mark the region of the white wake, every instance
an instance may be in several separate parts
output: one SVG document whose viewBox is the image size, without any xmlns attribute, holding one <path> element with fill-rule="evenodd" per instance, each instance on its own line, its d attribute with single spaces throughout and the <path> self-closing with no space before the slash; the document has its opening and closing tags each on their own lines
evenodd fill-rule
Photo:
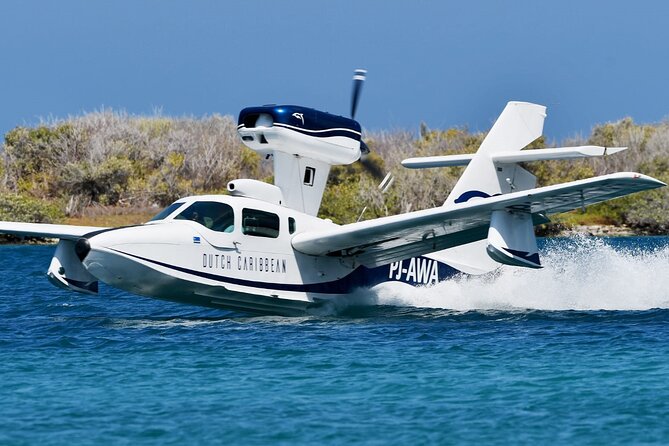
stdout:
<svg viewBox="0 0 669 446">
<path fill-rule="evenodd" d="M 460 311 L 475 310 L 504 310 L 525 309 L 548 310 L 642 310 L 656 308 L 669 308 L 669 245 L 653 250 L 614 248 L 599 238 L 578 237 L 558 243 L 551 243 L 542 253 L 543 269 L 537 270 L 509 267 L 503 267 L 494 274 L 483 277 L 463 277 L 418 289 L 397 283 L 386 283 L 372 290 L 376 304 L 387 305 L 451 309 Z"/>
</svg>

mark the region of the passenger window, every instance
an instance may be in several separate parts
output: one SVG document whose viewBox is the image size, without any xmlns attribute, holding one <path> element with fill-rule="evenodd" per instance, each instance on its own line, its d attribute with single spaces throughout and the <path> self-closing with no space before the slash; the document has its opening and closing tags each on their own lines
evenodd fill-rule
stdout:
<svg viewBox="0 0 669 446">
<path fill-rule="evenodd" d="M 234 212 L 231 206 L 224 203 L 207 201 L 202 201 L 193 203 L 177 216 L 174 218 L 181 220 L 189 220 L 194 221 L 214 231 L 229 233 L 234 230 Z"/>
<path fill-rule="evenodd" d="M 288 222 L 289 233 L 292 234 L 295 232 L 296 228 L 295 218 L 289 217 Z"/>
<path fill-rule="evenodd" d="M 242 211 L 242 232 L 247 235 L 262 237 L 277 238 L 279 235 L 279 218 L 277 214 L 253 209 L 248 209 L 244 208 Z"/>
</svg>

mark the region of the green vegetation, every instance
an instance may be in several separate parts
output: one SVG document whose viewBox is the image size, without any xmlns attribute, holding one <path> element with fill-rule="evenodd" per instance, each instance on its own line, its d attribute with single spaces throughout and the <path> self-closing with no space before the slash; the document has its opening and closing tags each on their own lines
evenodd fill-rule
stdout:
<svg viewBox="0 0 669 446">
<path fill-rule="evenodd" d="M 2 193 L 0 196 L 0 220 L 11 221 L 42 222 L 49 223 L 61 221 L 64 216 L 63 212 L 58 204 L 44 201 L 37 199 L 19 195 Z"/>
<path fill-rule="evenodd" d="M 135 217 L 139 221 L 181 196 L 202 193 L 224 193 L 228 180 L 249 177 L 271 181 L 271 164 L 243 146 L 238 138 L 234 119 L 228 115 L 199 118 L 169 118 L 161 116 L 136 116 L 105 110 L 65 120 L 45 123 L 34 128 L 18 127 L 6 133 L 0 154 L 0 218 L 24 221 L 115 224 L 115 218 L 127 225 Z M 401 168 L 400 161 L 407 157 L 474 152 L 485 137 L 485 133 L 473 133 L 464 128 L 434 130 L 422 125 L 418 136 L 402 131 L 368 133 L 365 138 L 372 152 L 362 163 L 333 167 L 319 216 L 341 223 L 356 221 L 365 207 L 362 218 L 366 219 L 437 206 L 442 203 L 462 172 L 462 168 L 412 170 Z M 572 162 L 550 161 L 525 166 L 535 174 L 540 186 L 619 171 L 639 171 L 669 182 L 669 122 L 642 126 L 626 118 L 620 121 L 596 126 L 589 137 L 547 144 L 541 137 L 527 148 L 592 144 L 608 146 L 626 146 L 631 149 L 615 156 Z M 640 233 L 666 233 L 669 229 L 669 188 L 662 188 L 591 207 L 585 214 L 579 211 L 557 217 L 543 231 L 580 224 L 626 225 Z M 388 170 L 393 173 L 395 184 L 384 193 L 376 186 Z"/>
</svg>

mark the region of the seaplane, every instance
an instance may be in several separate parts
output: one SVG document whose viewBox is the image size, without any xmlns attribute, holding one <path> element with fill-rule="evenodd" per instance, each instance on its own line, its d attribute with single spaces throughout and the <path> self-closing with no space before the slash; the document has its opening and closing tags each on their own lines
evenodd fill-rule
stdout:
<svg viewBox="0 0 669 446">
<path fill-rule="evenodd" d="M 440 207 L 340 225 L 317 217 L 331 166 L 356 163 L 369 152 L 355 115 L 366 71 L 355 70 L 350 118 L 296 105 L 269 105 L 245 108 L 239 114 L 237 131 L 243 144 L 273 162 L 274 185 L 248 178 L 229 181 L 226 195 L 191 196 L 177 200 L 144 224 L 112 228 L 0 221 L 0 233 L 59 239 L 46 275 L 54 285 L 74 292 L 98 294 L 99 282 L 138 295 L 195 305 L 252 313 L 298 316 L 357 291 L 393 281 L 413 286 L 427 286 L 462 275 L 482 275 L 501 267 L 542 268 L 533 226 L 549 221 L 549 216 L 666 185 L 641 173 L 623 172 L 537 188 L 535 176 L 523 167 L 526 163 L 555 159 L 566 160 L 612 155 L 626 148 L 589 146 L 526 150 L 527 145 L 541 136 L 547 107 L 525 102 L 508 102 L 476 153 L 404 159 L 402 166 L 414 169 L 465 166 L 463 174 Z"/>
</svg>

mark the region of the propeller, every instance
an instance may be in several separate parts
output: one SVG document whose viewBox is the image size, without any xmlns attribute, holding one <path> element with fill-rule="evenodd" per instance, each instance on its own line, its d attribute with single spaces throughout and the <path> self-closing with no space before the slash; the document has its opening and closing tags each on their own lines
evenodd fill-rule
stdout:
<svg viewBox="0 0 669 446">
<path fill-rule="evenodd" d="M 355 116 L 360 95 L 364 82 L 366 78 L 367 71 L 363 69 L 356 69 L 354 73 L 353 80 L 353 86 L 351 104 L 351 118 L 355 120 Z"/>
<path fill-rule="evenodd" d="M 356 69 L 354 72 L 353 81 L 353 85 L 351 103 L 351 118 L 354 119 L 363 85 L 366 79 L 367 70 L 361 69 Z M 360 143 L 361 158 L 359 160 L 365 170 L 376 179 L 380 180 L 384 178 L 384 173 L 379 166 L 372 162 L 368 157 L 370 151 L 365 142 L 361 140 Z"/>
<path fill-rule="evenodd" d="M 353 85 L 351 103 L 351 118 L 354 119 L 363 85 L 366 79 L 367 70 L 361 69 L 356 69 L 354 72 L 353 81 Z M 365 155 L 369 154 L 369 149 L 367 145 L 361 139 L 360 144 L 360 149 L 362 154 Z"/>
</svg>

